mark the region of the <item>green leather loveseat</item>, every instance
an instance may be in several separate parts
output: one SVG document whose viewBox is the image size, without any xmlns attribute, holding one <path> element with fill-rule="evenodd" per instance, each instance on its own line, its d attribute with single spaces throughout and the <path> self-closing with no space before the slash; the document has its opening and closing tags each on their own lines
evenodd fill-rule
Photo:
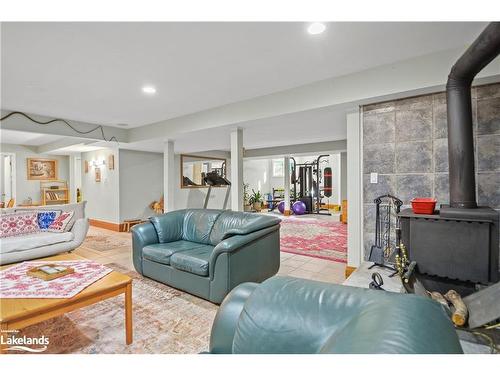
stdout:
<svg viewBox="0 0 500 375">
<path fill-rule="evenodd" d="M 263 354 L 366 353 L 448 353 L 457 354 L 462 352 L 457 335 L 451 322 L 439 304 L 430 299 L 418 296 L 337 285 L 289 277 L 272 277 L 261 284 L 244 283 L 233 290 L 221 304 L 213 324 L 210 341 L 210 353 L 240 354 L 257 353 Z"/>
<path fill-rule="evenodd" d="M 199 209 L 188 209 L 171 212 L 150 218 L 149 222 L 134 226 L 132 230 L 134 268 L 143 275 L 219 304 L 233 288 L 242 283 L 250 281 L 261 282 L 277 273 L 280 260 L 280 250 L 279 237 L 280 219 L 272 216 L 221 210 Z"/>
</svg>

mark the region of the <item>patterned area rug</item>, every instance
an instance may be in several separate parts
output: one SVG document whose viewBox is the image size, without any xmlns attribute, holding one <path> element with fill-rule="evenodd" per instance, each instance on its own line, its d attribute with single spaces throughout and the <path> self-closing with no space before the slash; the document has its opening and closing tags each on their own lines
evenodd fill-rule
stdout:
<svg viewBox="0 0 500 375">
<path fill-rule="evenodd" d="M 218 306 L 178 290 L 145 278 L 116 264 L 108 264 L 111 268 L 133 277 L 133 319 L 134 337 L 133 344 L 126 346 L 125 341 L 124 314 L 124 296 L 118 296 L 27 328 L 18 333 L 19 336 L 38 337 L 44 334 L 50 341 L 46 353 L 80 353 L 84 354 L 147 353 L 153 354 L 186 353 L 197 353 L 208 350 L 210 331 Z"/>
<path fill-rule="evenodd" d="M 305 218 L 284 217 L 281 223 L 280 240 L 281 251 L 296 254 L 317 258 L 346 263 L 347 261 L 347 225 L 333 221 L 319 220 L 315 218 L 303 217 Z"/>
<path fill-rule="evenodd" d="M 103 251 L 107 251 L 122 247 L 131 246 L 132 245 L 131 236 L 122 238 L 115 236 L 111 236 L 106 233 L 103 233 L 96 228 L 90 227 L 87 235 L 82 245 L 83 246 L 95 250 L 105 252 Z"/>
</svg>

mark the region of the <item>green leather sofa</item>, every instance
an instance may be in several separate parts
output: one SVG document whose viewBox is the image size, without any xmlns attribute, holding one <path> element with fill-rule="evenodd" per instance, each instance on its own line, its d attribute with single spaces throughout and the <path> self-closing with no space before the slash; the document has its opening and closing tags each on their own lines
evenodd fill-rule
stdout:
<svg viewBox="0 0 500 375">
<path fill-rule="evenodd" d="M 420 296 L 357 288 L 289 277 L 272 277 L 261 284 L 245 283 L 234 289 L 221 304 L 213 324 L 210 341 L 210 353 L 263 354 L 366 353 L 429 353 L 463 353 L 452 323 L 438 303 Z"/>
<path fill-rule="evenodd" d="M 186 209 L 152 217 L 149 222 L 134 226 L 132 230 L 134 267 L 140 273 L 145 276 L 219 304 L 233 288 L 246 281 L 261 282 L 277 273 L 280 261 L 280 248 L 279 239 L 280 219 L 272 216 L 221 210 L 199 209 Z"/>
</svg>

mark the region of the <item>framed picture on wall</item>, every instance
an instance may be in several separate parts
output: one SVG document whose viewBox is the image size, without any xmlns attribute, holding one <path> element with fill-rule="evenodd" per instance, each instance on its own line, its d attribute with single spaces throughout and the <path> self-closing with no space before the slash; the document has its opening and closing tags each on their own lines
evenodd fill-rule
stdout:
<svg viewBox="0 0 500 375">
<path fill-rule="evenodd" d="M 95 182 L 100 182 L 101 180 L 101 171 L 99 167 L 96 167 L 95 170 Z"/>
<path fill-rule="evenodd" d="M 27 158 L 27 180 L 57 180 L 58 177 L 57 172 L 58 161 L 54 159 Z"/>
<path fill-rule="evenodd" d="M 89 164 L 87 160 L 85 160 L 84 163 L 84 172 L 87 173 L 88 173 L 89 168 Z"/>
<path fill-rule="evenodd" d="M 112 154 L 108 156 L 108 166 L 109 170 L 114 170 L 114 155 Z"/>
</svg>

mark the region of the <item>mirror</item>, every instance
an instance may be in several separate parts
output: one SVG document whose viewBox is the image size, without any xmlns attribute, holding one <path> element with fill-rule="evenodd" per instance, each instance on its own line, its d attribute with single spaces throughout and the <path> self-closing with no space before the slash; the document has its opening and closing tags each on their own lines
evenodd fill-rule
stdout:
<svg viewBox="0 0 500 375">
<path fill-rule="evenodd" d="M 215 173 L 224 178 L 226 177 L 226 159 L 210 157 L 190 155 L 181 155 L 181 188 L 193 188 L 208 187 L 209 185 L 204 181 L 204 177 L 209 173 Z"/>
</svg>

